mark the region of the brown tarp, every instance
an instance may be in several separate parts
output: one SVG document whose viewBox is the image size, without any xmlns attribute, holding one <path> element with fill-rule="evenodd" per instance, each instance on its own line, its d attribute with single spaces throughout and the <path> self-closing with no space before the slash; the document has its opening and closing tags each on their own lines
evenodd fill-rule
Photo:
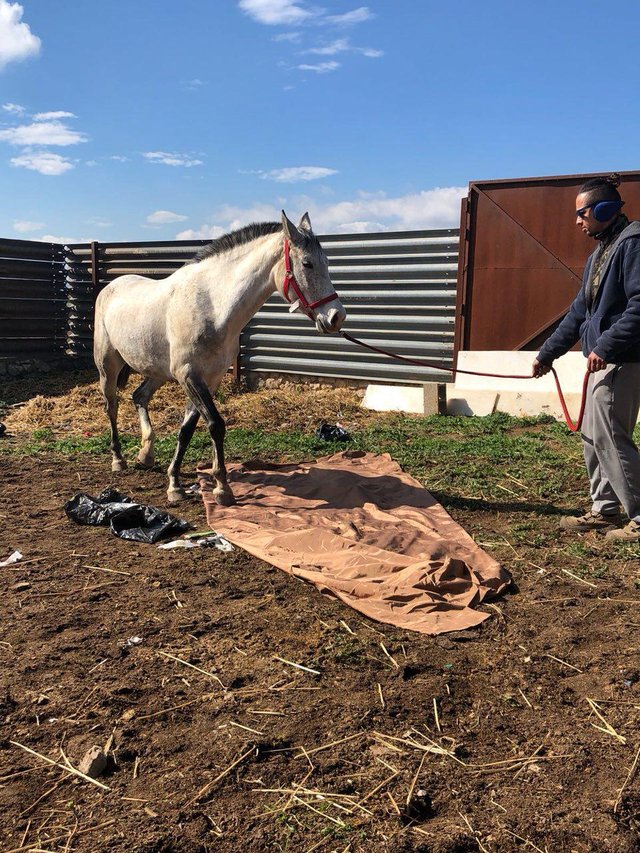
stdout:
<svg viewBox="0 0 640 853">
<path fill-rule="evenodd" d="M 431 635 L 476 626 L 490 614 L 471 609 L 488 597 L 499 593 L 511 582 L 508 573 L 489 557 L 416 480 L 407 474 L 386 454 L 381 456 L 356 451 L 337 454 L 308 463 L 276 465 L 257 461 L 228 467 L 228 475 L 238 504 L 231 507 L 219 507 L 212 499 L 211 484 L 205 471 L 199 471 L 208 524 L 236 545 L 276 567 L 314 583 L 321 591 L 334 596 L 370 618 Z"/>
</svg>

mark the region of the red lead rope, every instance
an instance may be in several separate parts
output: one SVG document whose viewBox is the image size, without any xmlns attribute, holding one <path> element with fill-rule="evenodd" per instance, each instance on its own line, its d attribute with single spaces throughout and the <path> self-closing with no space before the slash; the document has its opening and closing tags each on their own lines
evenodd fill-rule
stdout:
<svg viewBox="0 0 640 853">
<path fill-rule="evenodd" d="M 439 363 L 433 363 L 422 360 L 408 358 L 373 346 L 353 337 L 344 331 L 339 332 L 346 340 L 380 354 L 416 365 L 455 373 L 496 378 L 515 379 L 532 379 L 532 375 L 508 375 L 458 369 Z M 573 422 L 570 416 L 556 370 L 552 366 L 550 370 L 553 375 L 564 417 L 569 430 L 577 433 L 581 427 L 585 410 L 587 386 L 590 373 L 586 371 L 583 382 L 581 403 L 577 422 Z"/>
</svg>

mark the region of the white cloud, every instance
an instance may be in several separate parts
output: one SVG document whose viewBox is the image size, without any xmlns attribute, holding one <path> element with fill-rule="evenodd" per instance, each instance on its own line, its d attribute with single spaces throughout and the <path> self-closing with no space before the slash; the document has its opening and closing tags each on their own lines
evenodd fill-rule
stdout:
<svg viewBox="0 0 640 853">
<path fill-rule="evenodd" d="M 274 169 L 267 172 L 257 172 L 262 179 L 275 181 L 285 183 L 293 183 L 303 181 L 311 181 L 321 179 L 339 173 L 335 169 L 313 166 L 301 166 L 297 167 L 288 167 L 280 169 Z"/>
<path fill-rule="evenodd" d="M 311 48 L 304 52 L 319 55 L 334 55 L 341 52 L 347 51 L 351 49 L 348 39 L 338 39 L 331 43 L 321 47 Z"/>
<path fill-rule="evenodd" d="M 190 229 L 179 232 L 174 239 L 213 239 L 229 232 L 235 230 L 253 222 L 280 221 L 281 213 L 281 208 L 269 204 L 257 203 L 249 207 L 243 208 L 231 205 L 223 205 L 216 212 L 212 218 L 215 222 L 206 223 L 197 229 Z"/>
<path fill-rule="evenodd" d="M 5 141 L 12 145 L 22 146 L 43 145 L 68 146 L 86 142 L 87 138 L 85 134 L 72 130 L 60 121 L 40 121 L 27 125 L 21 125 L 0 131 L 0 141 Z"/>
<path fill-rule="evenodd" d="M 363 6 L 341 15 L 328 15 L 326 9 L 310 6 L 303 0 L 239 0 L 239 8 L 258 23 L 274 26 L 310 25 L 338 29 L 359 24 L 373 17 L 368 7 Z M 341 53 L 348 52 L 360 54 L 369 58 L 377 58 L 383 56 L 383 51 L 373 48 L 353 47 L 346 38 L 338 38 L 331 42 L 307 49 L 301 52 L 321 56 L 334 56 Z M 307 63 L 294 66 L 298 71 L 322 74 L 331 73 L 341 67 L 340 63 L 333 61 L 313 63 Z M 292 30 L 273 36 L 273 41 L 280 42 L 300 43 L 303 34 L 298 30 Z M 290 65 L 281 60 L 277 63 L 279 67 L 291 69 Z"/>
<path fill-rule="evenodd" d="M 383 223 L 371 221 L 361 220 L 362 221 L 346 222 L 341 224 L 339 230 L 343 233 L 369 233 L 390 231 L 389 227 Z"/>
<path fill-rule="evenodd" d="M 67 159 L 58 154 L 44 150 L 38 151 L 33 151 L 26 149 L 21 155 L 10 160 L 11 166 L 24 168 L 38 172 L 44 175 L 59 175 L 75 167 L 72 163 Z"/>
<path fill-rule="evenodd" d="M 52 111 L 46 112 L 38 113 L 33 116 L 33 121 L 43 121 L 56 120 L 64 118 L 76 118 L 75 114 L 67 111 Z"/>
<path fill-rule="evenodd" d="M 12 114 L 21 115 L 25 112 L 25 108 L 17 104 L 11 103 L 10 102 L 2 105 L 2 109 Z"/>
<path fill-rule="evenodd" d="M 183 215 L 164 210 L 158 210 L 146 217 L 146 222 L 152 225 L 160 225 L 179 222 L 187 220 L 188 216 Z"/>
<path fill-rule="evenodd" d="M 273 37 L 273 41 L 278 42 L 285 42 L 298 43 L 301 38 L 301 34 L 298 30 L 293 32 L 289 32 L 278 34 Z"/>
<path fill-rule="evenodd" d="M 354 200 L 344 201 L 324 206 L 315 206 L 309 201 L 309 207 L 316 230 L 320 227 L 324 232 L 346 232 L 355 224 L 366 225 L 366 230 L 409 230 L 429 228 L 455 227 L 459 224 L 460 212 L 460 200 L 467 192 L 467 187 L 444 187 L 391 198 L 383 194 L 361 194 Z"/>
<path fill-rule="evenodd" d="M 0 0 L 0 71 L 11 61 L 22 61 L 39 53 L 41 45 L 41 40 L 31 33 L 29 26 L 21 20 L 24 11 L 22 6 L 17 3 L 12 3 L 7 0 Z"/>
<path fill-rule="evenodd" d="M 27 233 L 31 232 L 36 231 L 42 228 L 44 224 L 39 222 L 27 221 L 18 220 L 20 221 L 14 221 L 13 228 L 16 232 L 21 233 Z"/>
<path fill-rule="evenodd" d="M 92 242 L 92 238 L 77 239 L 72 237 L 47 234 L 40 237 L 34 238 L 35 239 L 42 242 L 62 244 L 63 245 L 71 245 L 79 243 L 87 243 Z"/>
<path fill-rule="evenodd" d="M 177 240 L 187 240 L 214 239 L 223 235 L 233 229 L 226 229 L 220 226 L 214 225 L 203 225 L 202 227 L 196 230 L 192 229 L 185 230 L 178 233 L 175 238 Z"/>
<path fill-rule="evenodd" d="M 308 9 L 304 8 L 302 4 L 293 0 L 240 0 L 239 7 L 244 13 L 259 23 L 270 25 L 294 25 L 305 22 L 314 17 L 316 13 Z"/>
<path fill-rule="evenodd" d="M 368 7 L 360 7 L 347 13 L 340 15 L 327 16 L 326 21 L 331 24 L 338 26 L 349 26 L 361 23 L 373 17 L 373 16 Z"/>
<path fill-rule="evenodd" d="M 359 53 L 370 58 L 377 58 L 384 55 L 383 51 L 371 48 L 364 48 L 352 46 L 348 38 L 341 38 L 320 47 L 312 48 L 307 49 L 304 53 L 319 55 L 334 55 L 344 52 L 348 52 Z"/>
<path fill-rule="evenodd" d="M 198 165 L 202 165 L 203 161 L 198 159 L 194 159 L 186 155 L 164 152 L 144 152 L 143 155 L 149 162 L 156 163 L 160 163 L 174 167 L 181 166 L 189 168 Z"/>
<path fill-rule="evenodd" d="M 302 64 L 297 66 L 298 69 L 302 71 L 312 71 L 319 74 L 328 73 L 336 70 L 340 67 L 341 63 L 334 61 L 329 61 L 313 65 L 314 64 Z"/>
<path fill-rule="evenodd" d="M 119 155 L 112 155 L 108 158 L 111 160 L 119 162 L 128 162 L 129 158 L 125 156 Z"/>
<path fill-rule="evenodd" d="M 309 210 L 314 229 L 318 233 L 363 233 L 457 227 L 459 223 L 461 198 L 467 194 L 467 187 L 440 187 L 391 198 L 382 193 L 360 193 L 353 199 L 328 204 L 324 204 L 308 196 L 287 199 L 286 207 L 290 217 L 295 221 L 298 213 Z M 181 232 L 175 239 L 209 239 L 243 226 L 251 222 L 280 221 L 280 207 L 266 204 L 256 204 L 245 208 L 227 205 L 219 208 L 207 224 L 200 228 Z"/>
<path fill-rule="evenodd" d="M 330 204 L 323 204 L 308 196 L 303 196 L 279 201 L 279 206 L 258 203 L 245 208 L 228 205 L 221 206 L 201 228 L 184 230 L 176 235 L 176 239 L 211 239 L 253 222 L 279 221 L 281 206 L 285 205 L 290 216 L 295 221 L 299 213 L 309 209 L 315 233 L 368 233 L 457 227 L 459 223 L 461 198 L 467 194 L 467 187 L 439 187 L 403 196 L 389 198 L 383 193 L 360 193 L 353 199 Z"/>
</svg>

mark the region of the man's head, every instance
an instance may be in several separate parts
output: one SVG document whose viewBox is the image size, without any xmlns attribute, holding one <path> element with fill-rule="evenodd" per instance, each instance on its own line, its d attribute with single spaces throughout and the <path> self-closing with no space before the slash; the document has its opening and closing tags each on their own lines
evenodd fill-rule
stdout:
<svg viewBox="0 0 640 853">
<path fill-rule="evenodd" d="M 576 199 L 576 224 L 580 226 L 585 234 L 594 237 L 606 229 L 619 214 L 624 203 L 621 199 L 617 187 L 620 183 L 620 178 L 618 174 L 613 174 L 608 177 L 601 177 L 590 179 L 581 186 Z"/>
</svg>

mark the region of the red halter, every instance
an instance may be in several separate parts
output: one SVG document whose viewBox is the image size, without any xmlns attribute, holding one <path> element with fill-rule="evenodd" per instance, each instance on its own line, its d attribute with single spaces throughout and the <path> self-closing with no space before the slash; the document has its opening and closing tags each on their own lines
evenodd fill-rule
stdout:
<svg viewBox="0 0 640 853">
<path fill-rule="evenodd" d="M 290 249 L 289 242 L 285 237 L 284 243 L 285 277 L 283 289 L 283 295 L 288 302 L 293 304 L 289 292 L 290 287 L 293 289 L 300 308 L 310 319 L 314 319 L 313 310 L 318 307 L 334 300 L 340 299 L 338 295 L 335 291 L 329 295 L 319 300 L 309 303 L 302 292 L 293 272 L 290 257 Z"/>
</svg>

